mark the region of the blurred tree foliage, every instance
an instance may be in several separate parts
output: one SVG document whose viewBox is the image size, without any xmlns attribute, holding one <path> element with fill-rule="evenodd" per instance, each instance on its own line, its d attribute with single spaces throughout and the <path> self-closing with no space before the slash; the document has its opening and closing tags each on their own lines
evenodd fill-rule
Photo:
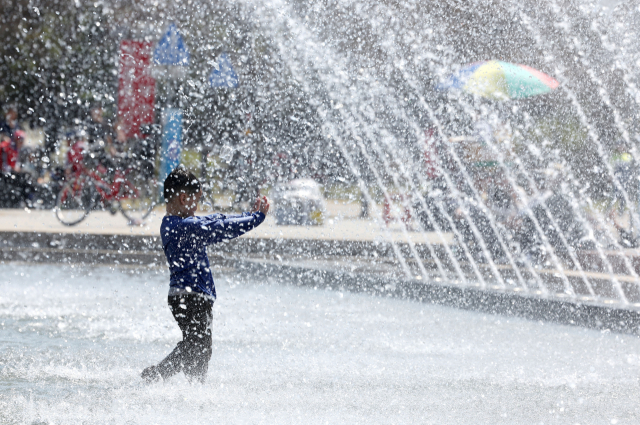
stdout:
<svg viewBox="0 0 640 425">
<path fill-rule="evenodd" d="M 116 117 L 118 53 L 120 40 L 128 38 L 158 41 L 171 20 L 175 21 L 191 52 L 191 63 L 186 78 L 173 88 L 169 81 L 158 77 L 156 89 L 156 121 L 160 122 L 162 108 L 173 100 L 172 93 L 176 92 L 185 114 L 185 144 L 203 153 L 215 153 L 224 145 L 234 146 L 236 153 L 229 168 L 231 173 L 248 175 L 254 181 L 272 182 L 276 180 L 310 176 L 323 179 L 335 175 L 348 177 L 337 150 L 321 134 L 317 114 L 272 47 L 274 34 L 263 33 L 251 18 L 251 12 L 231 2 L 202 3 L 184 10 L 185 5 L 162 3 L 156 7 L 137 2 L 90 2 L 83 0 L 1 0 L 2 6 L 0 29 L 4 42 L 0 48 L 0 107 L 9 104 L 17 105 L 21 119 L 44 128 L 49 139 L 55 139 L 59 130 L 72 128 L 88 120 L 90 107 L 97 102 L 103 105 L 108 121 Z M 240 79 L 239 87 L 231 89 L 209 87 L 209 76 L 214 63 L 222 52 L 228 53 Z"/>
<path fill-rule="evenodd" d="M 101 102 L 108 108 L 113 108 L 115 97 L 114 89 L 117 71 L 116 57 L 117 39 L 112 30 L 112 20 L 101 5 L 92 3 L 50 0 L 2 0 L 3 4 L 0 27 L 3 43 L 0 47 L 2 58 L 0 62 L 0 98 L 3 102 L 17 106 L 20 116 L 31 124 L 46 127 L 48 136 L 54 136 L 57 129 L 75 124 L 87 118 L 89 108 L 95 102 Z"/>
</svg>

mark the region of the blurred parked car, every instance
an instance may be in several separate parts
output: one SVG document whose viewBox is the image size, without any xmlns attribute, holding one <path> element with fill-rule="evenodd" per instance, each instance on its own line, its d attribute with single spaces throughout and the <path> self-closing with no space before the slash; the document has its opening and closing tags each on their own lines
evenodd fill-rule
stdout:
<svg viewBox="0 0 640 425">
<path fill-rule="evenodd" d="M 323 225 L 326 208 L 325 203 L 320 190 L 320 185 L 311 179 L 296 179 L 284 184 L 277 185 L 272 192 L 272 199 L 275 209 L 275 220 L 277 225 Z"/>
</svg>

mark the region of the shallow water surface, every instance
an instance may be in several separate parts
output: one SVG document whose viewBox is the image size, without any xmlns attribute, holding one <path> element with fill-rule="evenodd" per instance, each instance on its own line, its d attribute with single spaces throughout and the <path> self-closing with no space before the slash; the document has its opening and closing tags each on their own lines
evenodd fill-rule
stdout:
<svg viewBox="0 0 640 425">
<path fill-rule="evenodd" d="M 218 299 L 214 307 L 214 350 L 207 384 L 189 384 L 182 374 L 165 383 L 143 385 L 138 375 L 143 368 L 161 360 L 181 337 L 165 302 L 169 276 L 164 272 L 144 269 L 74 268 L 67 266 L 0 264 L 0 423 L 95 424 L 309 423 L 388 424 L 392 423 L 557 424 L 638 423 L 640 419 L 640 341 L 638 337 L 457 310 L 409 301 L 286 286 L 257 277 L 252 281 L 240 281 L 232 276 L 217 278 Z"/>
</svg>

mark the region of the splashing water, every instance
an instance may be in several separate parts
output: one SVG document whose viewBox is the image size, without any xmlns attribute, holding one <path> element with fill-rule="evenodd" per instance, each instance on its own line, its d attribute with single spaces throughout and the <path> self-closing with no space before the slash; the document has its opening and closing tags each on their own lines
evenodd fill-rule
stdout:
<svg viewBox="0 0 640 425">
<path fill-rule="evenodd" d="M 449 92 L 442 101 L 434 91 L 433 82 L 457 68 L 464 55 L 455 44 L 455 37 L 446 33 L 457 14 L 423 9 L 412 2 L 374 4 L 345 0 L 331 2 L 333 13 L 321 13 L 314 1 L 295 4 L 275 0 L 251 3 L 256 26 L 267 35 L 287 68 L 321 116 L 324 136 L 335 142 L 368 202 L 368 187 L 373 186 L 388 203 L 396 190 L 402 191 L 401 206 L 415 217 L 425 213 L 430 223 L 400 230 L 451 232 L 456 236 L 455 244 L 427 245 L 436 270 L 427 270 L 417 249 L 410 240 L 404 254 L 383 228 L 381 232 L 390 243 L 406 277 L 410 276 L 408 262 L 416 263 L 422 278 L 458 282 L 476 282 L 482 287 L 514 288 L 543 295 L 638 305 L 638 271 L 633 264 L 635 253 L 627 249 L 636 243 L 625 236 L 638 229 L 638 182 L 629 183 L 613 164 L 617 136 L 637 163 L 636 150 L 627 125 L 623 119 L 633 107 L 623 108 L 610 97 L 610 84 L 602 75 L 606 60 L 595 47 L 586 48 L 592 37 L 607 43 L 597 24 L 603 20 L 577 4 L 575 18 L 553 1 L 535 15 L 508 1 L 496 13 L 497 19 L 514 21 L 519 42 L 526 39 L 538 46 L 543 56 L 523 51 L 514 55 L 552 67 L 561 84 L 556 96 L 547 104 L 562 103 L 565 109 L 557 109 L 560 121 L 575 119 L 585 133 L 580 142 L 592 145 L 578 155 L 583 162 L 572 160 L 565 146 L 554 140 L 542 155 L 531 138 L 540 133 L 540 116 L 531 120 L 532 104 L 491 103 Z M 506 130 L 507 138 L 476 137 L 490 156 L 492 172 L 477 171 L 479 161 L 465 158 L 470 153 L 451 142 L 470 129 L 461 121 L 490 124 L 492 128 Z M 438 158 L 433 165 L 442 181 L 427 180 L 414 151 L 423 149 L 424 127 L 431 127 L 440 141 Z M 629 209 L 626 230 L 602 210 L 613 197 Z M 491 198 L 494 186 L 502 186 L 517 206 L 518 213 L 504 213 Z M 436 199 L 432 212 L 425 199 L 425 193 L 443 190 L 458 206 L 451 209 Z M 609 107 L 611 132 L 604 141 L 605 125 L 594 117 L 595 103 Z M 615 63 L 632 96 L 637 93 L 623 59 L 618 55 Z M 561 62 L 569 52 L 579 59 L 581 70 L 572 69 L 569 79 Z M 343 41 L 356 33 L 362 35 L 357 41 L 374 45 L 358 49 Z M 420 15 L 433 24 L 433 29 L 414 32 Z M 554 24 L 561 30 L 550 41 L 540 35 Z M 540 173 L 549 173 L 556 165 L 561 168 L 561 177 L 539 179 Z M 593 91 L 577 86 L 582 71 Z M 353 22 L 354 30 L 341 28 L 335 22 Z M 475 24 L 492 19 L 477 12 Z M 527 223 L 528 229 L 518 228 L 520 220 Z M 587 190 L 598 185 L 610 188 Z M 602 274 L 608 282 L 603 290 Z M 534 151 L 534 158 L 522 149 Z M 436 214 L 445 224 L 437 224 Z M 585 30 L 584 22 L 592 22 Z"/>
<path fill-rule="evenodd" d="M 0 356 L 0 423 L 158 423 L 199 423 L 217 421 L 228 423 L 419 423 L 464 422 L 473 417 L 475 423 L 636 423 L 640 415 L 638 408 L 639 341 L 636 337 L 467 312 L 413 302 L 339 292 L 304 289 L 254 281 L 240 282 L 231 277 L 218 278 L 219 298 L 214 307 L 214 351 L 206 384 L 190 385 L 181 374 L 164 384 L 142 385 L 139 371 L 166 355 L 181 336 L 166 305 L 167 276 L 143 270 L 96 267 L 81 270 L 54 266 L 4 265 L 0 267 L 0 325 L 2 329 Z"/>
<path fill-rule="evenodd" d="M 285 159 L 315 155 L 354 184 L 369 205 L 393 202 L 415 220 L 387 229 L 384 210 L 377 208 L 380 236 L 391 246 L 403 277 L 576 300 L 640 307 L 637 243 L 640 211 L 637 173 L 630 179 L 618 172 L 613 162 L 622 144 L 638 169 L 638 111 L 636 23 L 638 12 L 631 2 L 607 17 L 583 4 L 547 0 L 530 7 L 519 2 L 400 2 L 244 0 L 234 4 L 219 2 L 224 14 L 207 13 L 204 3 L 190 2 L 181 25 L 197 59 L 205 63 L 227 47 L 218 33 L 244 40 L 235 55 L 240 84 L 236 91 L 207 93 L 195 69 L 181 90 L 190 127 L 204 127 L 207 113 L 220 125 L 201 145 L 231 167 L 237 157 L 249 168 L 261 151 L 281 157 L 258 177 L 287 175 Z M 638 423 L 639 339 L 633 337 L 466 312 L 401 300 L 289 287 L 257 276 L 245 282 L 229 276 L 217 279 L 220 297 L 214 308 L 214 352 L 207 384 L 191 386 L 181 375 L 164 384 L 143 386 L 139 371 L 163 358 L 181 336 L 166 306 L 167 275 L 158 270 L 0 265 L 0 423 L 174 423 L 178 417 L 182 423 L 456 423 L 473 421 L 479 423 Z M 454 92 L 437 92 L 436 84 L 469 62 L 502 58 L 540 68 L 561 82 L 556 92 L 532 101 L 493 102 Z M 423 164 L 427 130 L 434 141 L 433 176 L 427 176 Z M 517 215 L 492 198 L 498 188 L 513 196 Z M 426 239 L 426 250 L 411 241 L 410 232 L 434 232 L 439 238 Z M 624 204 L 628 210 L 626 229 L 610 217 Z M 246 119 L 262 123 L 260 137 L 252 138 Z M 52 104 L 66 109 L 64 89 Z M 469 159 L 472 149 L 482 150 L 489 157 Z M 219 23 L 235 15 L 243 26 Z M 408 242 L 398 243 L 393 232 L 400 231 Z M 164 26 L 155 22 L 143 37 Z M 260 78 L 245 69 L 265 71 Z"/>
<path fill-rule="evenodd" d="M 640 128 L 637 123 L 640 100 L 637 84 L 637 7 L 631 2 L 473 2 L 366 2 L 358 0 L 259 0 L 234 2 L 148 2 L 74 5 L 78 12 L 47 4 L 33 10 L 28 30 L 19 18 L 9 19 L 15 27 L 9 50 L 17 65 L 5 89 L 23 102 L 20 112 L 59 128 L 76 121 L 88 98 L 116 102 L 109 85 L 118 71 L 109 61 L 122 38 L 157 40 L 172 18 L 189 48 L 191 64 L 179 81 L 157 80 L 157 109 L 177 101 L 185 115 L 185 162 L 196 169 L 199 156 L 212 154 L 208 186 L 236 192 L 229 199 L 243 199 L 249 193 L 295 177 L 347 182 L 385 223 L 392 219 L 384 210 L 403 211 L 412 221 L 394 217 L 407 244 L 399 244 L 385 224 L 379 236 L 390 245 L 405 279 L 418 274 L 424 279 L 590 302 L 614 302 L 623 307 L 640 307 L 640 279 L 636 248 L 640 243 L 640 190 L 638 176 Z M 557 89 L 533 99 L 509 99 L 439 89 L 441 82 L 473 62 L 497 60 L 539 69 L 558 80 Z M 43 41 L 42 50 L 30 50 L 28 39 L 42 38 L 48 27 L 67 28 L 57 17 L 78 13 L 79 31 L 65 48 L 66 31 Z M 232 88 L 211 87 L 208 78 L 223 56 L 238 73 Z M 435 232 L 439 237 L 420 247 L 410 240 L 410 232 Z M 622 149 L 632 171 L 620 172 L 617 149 Z M 67 49 L 73 56 L 55 59 L 53 53 Z M 431 156 L 430 172 L 423 166 L 426 152 Z M 71 81 L 66 75 L 76 73 L 85 77 Z M 37 84 L 48 83 L 45 97 Z M 46 69 L 30 66 L 40 61 Z M 428 152 L 427 132 L 433 143 Z"/>
</svg>

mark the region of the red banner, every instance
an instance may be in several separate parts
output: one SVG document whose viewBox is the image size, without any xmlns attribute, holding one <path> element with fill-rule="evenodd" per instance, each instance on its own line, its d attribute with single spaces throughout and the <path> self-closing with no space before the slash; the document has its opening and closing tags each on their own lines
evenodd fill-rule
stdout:
<svg viewBox="0 0 640 425">
<path fill-rule="evenodd" d="M 128 40 L 122 40 L 120 51 L 120 64 L 118 98 L 118 111 L 119 123 L 123 128 L 127 138 L 141 137 L 140 124 L 152 124 L 154 120 L 154 109 L 155 81 L 151 74 L 152 43 L 147 42 Z"/>
</svg>

